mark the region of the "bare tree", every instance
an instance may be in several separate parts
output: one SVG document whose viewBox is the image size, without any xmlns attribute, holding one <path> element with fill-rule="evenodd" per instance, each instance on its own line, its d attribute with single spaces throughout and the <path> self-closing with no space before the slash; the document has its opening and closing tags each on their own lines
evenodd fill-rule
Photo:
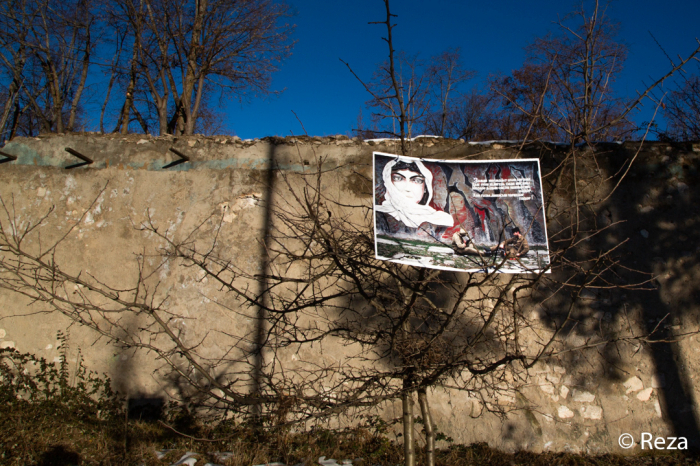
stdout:
<svg viewBox="0 0 700 466">
<path fill-rule="evenodd" d="M 133 47 L 125 99 L 118 125 L 125 131 L 123 124 L 128 122 L 129 112 L 135 110 L 134 99 L 135 86 L 142 82 L 155 109 L 160 134 L 193 134 L 203 99 L 210 99 L 216 87 L 225 95 L 244 100 L 256 95 L 268 95 L 271 76 L 278 68 L 279 64 L 290 52 L 293 45 L 289 38 L 294 27 L 283 22 L 289 14 L 287 6 L 267 0 L 248 0 L 241 2 L 200 0 L 186 3 L 167 0 L 122 0 L 117 3 L 118 10 L 115 17 L 131 35 Z"/>
<path fill-rule="evenodd" d="M 351 134 L 358 137 L 362 139 L 369 139 L 373 138 L 376 134 L 380 134 L 380 131 L 377 126 L 377 121 L 366 122 L 363 114 L 363 110 L 364 109 L 360 108 L 354 128 L 352 130 Z"/>
<path fill-rule="evenodd" d="M 372 110 L 371 119 L 373 126 L 379 128 L 374 135 L 384 137 L 395 137 L 401 140 L 403 145 L 414 133 L 414 128 L 420 124 L 428 114 L 429 108 L 429 96 L 428 91 L 430 78 L 425 69 L 424 63 L 416 56 L 410 56 L 403 52 L 395 53 L 392 49 L 391 60 L 380 64 L 370 80 L 366 83 L 361 81 L 372 97 L 366 104 Z"/>
<path fill-rule="evenodd" d="M 408 148 L 406 139 L 410 137 L 412 126 L 422 119 L 428 110 L 427 88 L 430 78 L 424 71 L 422 63 L 417 56 L 410 56 L 402 51 L 397 54 L 393 46 L 392 30 L 396 25 L 392 23 L 392 18 L 397 17 L 390 10 L 389 0 L 385 0 L 386 20 L 378 22 L 370 22 L 370 24 L 382 24 L 386 26 L 387 34 L 383 39 L 388 45 L 388 59 L 380 65 L 370 81 L 365 82 L 354 72 L 348 63 L 341 60 L 369 93 L 372 98 L 366 104 L 375 109 L 373 113 L 374 121 L 388 122 L 388 126 L 381 130 L 382 134 L 399 138 L 401 145 L 401 152 L 406 153 Z"/>
<path fill-rule="evenodd" d="M 528 60 L 521 69 L 514 72 L 512 76 L 495 81 L 493 89 L 506 100 L 506 105 L 519 110 L 528 121 L 535 122 L 527 137 L 533 138 L 546 138 L 559 141 L 570 140 L 591 142 L 590 135 L 594 133 L 603 140 L 624 138 L 634 127 L 625 120 L 633 103 L 628 103 L 615 96 L 613 89 L 614 81 L 621 70 L 627 54 L 627 48 L 615 39 L 617 25 L 607 17 L 605 9 L 596 1 L 588 12 L 584 5 L 559 22 L 560 33 L 538 38 L 527 48 Z M 523 137 L 521 129 L 516 137 Z"/>
<path fill-rule="evenodd" d="M 8 87 L 2 114 L 0 118 L 0 134 L 4 139 L 13 129 L 7 127 L 12 109 L 19 105 L 19 96 L 23 83 L 23 71 L 28 58 L 26 39 L 28 33 L 29 19 L 33 16 L 33 12 L 29 11 L 33 6 L 28 2 L 4 2 L 0 8 L 0 25 L 5 33 L 0 38 L 0 63 L 4 74 L 11 80 Z"/>
<path fill-rule="evenodd" d="M 654 100 L 653 91 L 662 83 L 696 57 L 700 47 L 676 63 L 672 62 L 670 71 L 630 99 L 618 98 L 613 91 L 613 86 L 626 58 L 627 47 L 616 40 L 618 25 L 607 16 L 605 7 L 595 0 L 587 10 L 586 3 L 557 23 L 561 32 L 537 39 L 527 48 L 528 58 L 522 68 L 513 72 L 513 76 L 494 79 L 492 85 L 493 91 L 503 99 L 502 107 L 518 121 L 510 136 L 519 139 L 547 139 L 575 144 L 624 139 L 632 135 L 636 128 L 626 118 L 647 98 Z"/>
<path fill-rule="evenodd" d="M 684 141 L 695 141 L 700 140 L 700 77 L 696 73 L 689 76 L 684 76 L 682 84 L 667 94 L 663 106 L 663 114 L 667 121 L 667 127 L 663 135 L 667 138 Z"/>
<path fill-rule="evenodd" d="M 121 0 L 108 5 L 90 0 L 59 2 L 52 0 L 15 0 L 4 3 L 0 11 L 0 19 L 7 34 L 3 35 L 0 63 L 8 90 L 0 118 L 3 131 L 8 124 L 13 106 L 28 123 L 39 120 L 42 132 L 73 131 L 78 126 L 88 76 L 99 67 L 104 68 L 110 77 L 99 120 L 101 131 L 111 109 L 110 100 L 115 83 L 122 89 L 123 101 L 114 120 L 117 131 L 127 132 L 133 119 L 146 131 L 156 126 L 161 134 L 194 134 L 203 100 L 213 106 L 217 96 L 244 100 L 270 94 L 271 76 L 291 51 L 293 43 L 290 39 L 293 26 L 286 22 L 289 12 L 287 5 L 269 0 L 198 0 L 184 3 L 167 0 Z M 114 36 L 114 55 L 110 63 L 94 57 L 93 52 L 99 41 L 104 43 L 103 51 L 110 41 L 104 39 L 106 34 Z"/>
<path fill-rule="evenodd" d="M 426 72 L 431 78 L 429 89 L 433 100 L 438 105 L 432 105 L 435 109 L 427 115 L 423 125 L 427 133 L 442 136 L 447 136 L 447 130 L 448 120 L 455 111 L 452 107 L 452 101 L 461 84 L 471 79 L 476 75 L 476 71 L 465 70 L 461 62 L 461 54 L 459 49 L 450 49 L 432 58 Z"/>
<path fill-rule="evenodd" d="M 476 73 L 463 68 L 459 49 L 449 49 L 442 53 L 432 57 L 426 62 L 418 57 L 390 48 L 388 60 L 380 64 L 370 80 L 364 81 L 357 76 L 348 63 L 343 62 L 373 97 L 365 103 L 372 111 L 373 135 L 396 137 L 403 141 L 418 131 L 440 136 L 451 136 L 449 126 L 454 118 L 458 118 L 455 97 L 460 95 L 459 90 L 463 83 L 474 77 Z M 395 25 L 390 23 L 393 16 L 389 13 L 388 20 L 369 24 L 384 24 L 387 28 L 386 44 L 392 44 L 391 30 Z"/>
<path fill-rule="evenodd" d="M 540 65 L 526 64 L 522 68 L 513 71 L 512 76 L 500 77 L 492 77 L 490 85 L 496 107 L 499 134 L 499 138 L 516 140 L 533 139 L 543 139 L 553 141 L 559 141 L 560 130 L 551 124 L 545 115 L 552 110 L 544 104 L 550 93 L 550 70 Z"/>
<path fill-rule="evenodd" d="M 456 139 L 463 138 L 471 141 L 501 139 L 508 139 L 505 135 L 510 133 L 508 129 L 512 124 L 509 113 L 502 110 L 497 104 L 499 100 L 489 93 L 483 93 L 474 88 L 468 92 L 460 94 L 450 105 L 448 109 L 444 136 Z"/>
<path fill-rule="evenodd" d="M 81 0 L 71 3 L 44 0 L 37 3 L 37 15 L 29 25 L 29 34 L 27 42 L 33 57 L 42 69 L 45 87 L 47 108 L 42 106 L 28 93 L 34 110 L 43 121 L 45 130 L 60 132 L 73 130 L 75 126 L 79 103 L 85 87 L 92 50 L 94 46 L 91 33 L 95 20 L 92 2 L 85 0 Z"/>
<path fill-rule="evenodd" d="M 0 19 L 4 27 L 2 64 L 10 81 L 1 123 L 7 125 L 11 106 L 15 106 L 15 114 L 10 131 L 12 135 L 18 128 L 27 135 L 35 132 L 38 120 L 39 131 L 73 131 L 78 124 L 81 112 L 81 104 L 91 63 L 91 55 L 95 46 L 96 6 L 91 0 L 78 0 L 71 2 L 57 2 L 50 0 L 24 0 L 3 3 Z"/>
</svg>

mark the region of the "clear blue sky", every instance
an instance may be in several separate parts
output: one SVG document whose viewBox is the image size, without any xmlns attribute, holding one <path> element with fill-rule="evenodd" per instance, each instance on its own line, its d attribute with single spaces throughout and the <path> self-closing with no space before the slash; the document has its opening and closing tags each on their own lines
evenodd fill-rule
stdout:
<svg viewBox="0 0 700 466">
<path fill-rule="evenodd" d="M 226 104 L 225 129 L 243 138 L 256 138 L 274 135 L 304 134 L 292 111 L 296 112 L 310 135 L 346 134 L 353 126 L 368 95 L 339 59 L 347 61 L 361 78 L 369 78 L 378 63 L 387 57 L 384 25 L 369 25 L 368 21 L 382 21 L 385 14 L 383 0 L 330 1 L 326 0 L 289 0 L 296 15 L 290 20 L 297 25 L 294 35 L 297 41 L 294 51 L 274 77 L 273 89 L 284 90 L 280 96 L 264 100 L 258 99 L 243 105 L 233 101 Z M 394 32 L 395 49 L 427 58 L 451 47 L 460 47 L 466 67 L 479 73 L 473 85 L 481 85 L 490 73 L 508 73 L 521 66 L 525 55 L 523 48 L 536 37 L 557 29 L 555 22 L 581 3 L 569 0 L 516 0 L 466 1 L 438 0 L 430 2 L 411 0 L 393 0 L 392 12 L 398 15 Z M 670 56 L 687 55 L 697 46 L 696 38 L 700 38 L 700 0 L 617 0 L 608 5 L 608 15 L 621 24 L 620 39 L 629 46 L 629 55 L 616 88 L 621 95 L 633 95 L 647 83 L 664 74 L 669 62 L 648 32 L 653 34 Z M 651 104 L 647 105 L 634 121 L 648 120 L 651 114 Z"/>
</svg>

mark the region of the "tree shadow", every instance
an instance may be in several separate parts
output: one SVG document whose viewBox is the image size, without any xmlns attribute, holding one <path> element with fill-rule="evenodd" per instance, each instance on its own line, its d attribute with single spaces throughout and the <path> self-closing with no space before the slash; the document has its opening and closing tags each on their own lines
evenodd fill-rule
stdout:
<svg viewBox="0 0 700 466">
<path fill-rule="evenodd" d="M 658 392 L 664 417 L 670 422 L 673 435 L 687 438 L 690 446 L 696 452 L 700 450 L 700 425 L 697 419 L 693 369 L 690 364 L 693 358 L 678 337 L 683 333 L 697 331 L 699 311 L 697 299 L 700 288 L 696 279 L 698 275 L 698 248 L 694 240 L 700 227 L 700 194 L 688 186 L 696 186 L 700 181 L 700 163 L 690 144 L 652 143 L 650 149 L 634 168 L 627 189 L 617 195 L 614 202 L 621 209 L 626 208 L 629 220 L 624 226 L 624 236 L 629 237 L 634 266 L 654 273 L 656 290 L 634 295 L 630 303 L 641 308 L 644 328 L 650 336 L 649 347 L 655 368 L 654 387 Z"/>
<path fill-rule="evenodd" d="M 644 389 L 655 389 L 659 399 L 662 418 L 667 422 L 674 436 L 687 438 L 691 450 L 700 450 L 700 427 L 695 410 L 692 359 L 681 341 L 685 333 L 696 334 L 698 327 L 698 250 L 693 240 L 700 225 L 700 196 L 688 187 L 700 182 L 698 158 L 689 144 L 670 145 L 665 143 L 646 142 L 622 184 L 604 204 L 596 205 L 590 221 L 603 231 L 581 243 L 581 248 L 605 250 L 621 246 L 611 257 L 621 262 L 614 269 L 614 279 L 624 283 L 639 283 L 645 273 L 649 282 L 630 288 L 591 288 L 583 290 L 563 334 L 580 346 L 608 339 L 612 343 L 596 346 L 603 366 L 602 380 L 618 383 L 644 375 Z M 600 170 L 596 176 L 603 177 L 622 173 L 639 148 L 639 143 L 627 143 L 623 146 L 599 144 L 596 163 Z M 560 310 L 571 302 L 571 297 L 562 297 L 550 304 L 543 318 L 552 328 L 562 326 L 564 317 Z M 633 362 L 640 352 L 648 355 L 653 366 L 651 375 Z M 571 352 L 564 360 L 574 366 L 592 362 Z M 543 160 L 551 158 L 551 153 L 544 151 L 540 155 Z M 630 390 L 632 398 L 638 389 Z"/>
<path fill-rule="evenodd" d="M 252 353 L 253 364 L 251 393 L 256 396 L 261 393 L 264 380 L 265 351 L 268 336 L 267 313 L 266 309 L 269 305 L 269 298 L 268 293 L 270 285 L 267 278 L 270 273 L 269 239 L 272 229 L 275 186 L 275 173 L 278 169 L 275 157 L 276 147 L 275 140 L 269 140 L 265 173 L 262 181 L 265 189 L 263 201 L 264 207 L 264 216 L 262 233 L 260 263 L 259 269 L 261 273 L 258 283 L 257 298 L 260 303 L 256 309 L 254 337 Z M 253 418 L 260 418 L 262 411 L 261 406 L 257 405 L 253 407 Z"/>
<path fill-rule="evenodd" d="M 80 455 L 62 445 L 57 445 L 52 447 L 41 455 L 37 464 L 40 466 L 77 466 L 81 461 Z"/>
</svg>

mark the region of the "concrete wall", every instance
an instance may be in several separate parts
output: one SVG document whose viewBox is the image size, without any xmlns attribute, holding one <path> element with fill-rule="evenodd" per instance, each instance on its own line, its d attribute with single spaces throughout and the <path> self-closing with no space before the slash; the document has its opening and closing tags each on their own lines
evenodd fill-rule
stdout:
<svg viewBox="0 0 700 466">
<path fill-rule="evenodd" d="M 326 138 L 272 138 L 248 141 L 227 137 L 155 138 L 133 135 L 127 137 L 80 134 L 12 140 L 2 151 L 19 157 L 15 162 L 0 164 L 0 194 L 7 210 L 0 220 L 6 230 L 13 219 L 18 226 L 48 215 L 29 247 L 37 251 L 64 237 L 55 259 L 69 272 L 89 274 L 114 288 L 126 288 L 134 284 L 140 268 L 156 271 L 159 289 L 153 293 L 172 313 L 171 325 L 185 341 L 201 344 L 202 355 L 215 357 L 228 349 L 217 331 L 244 338 L 252 332 L 252 316 L 229 312 L 237 303 L 196 272 L 155 254 L 165 241 L 139 227 L 149 221 L 178 240 L 197 229 L 219 235 L 219 246 L 228 250 L 236 265 L 253 273 L 263 268 L 261 243 L 269 185 L 268 170 L 273 159 L 277 182 L 273 202 L 285 201 L 283 173 L 305 173 L 323 155 L 325 168 L 335 168 L 332 180 L 324 188 L 339 198 L 371 204 L 371 188 L 360 175 L 371 176 L 371 151 L 397 153 L 396 142 L 362 142 L 341 136 Z M 462 392 L 438 389 L 431 394 L 438 429 L 461 443 L 484 442 L 508 450 L 564 450 L 598 452 L 640 451 L 640 446 L 624 451 L 617 445 L 620 434 L 686 437 L 697 445 L 700 438 L 695 378 L 698 366 L 698 300 L 700 296 L 697 236 L 699 196 L 692 187 L 698 176 L 698 147 L 648 143 L 636 160 L 627 183 L 611 200 L 606 211 L 612 221 L 625 221 L 610 233 L 620 242 L 627 240 L 626 259 L 631 266 L 655 274 L 653 291 L 607 290 L 588 292 L 589 306 L 577 313 L 580 322 L 566 337 L 570 348 L 595 342 L 597 328 L 604 324 L 638 334 L 652 332 L 664 342 L 653 345 L 636 340 L 627 345 L 602 345 L 584 353 L 573 351 L 541 363 L 528 374 L 520 390 L 497 401 L 511 411 L 504 420 L 485 412 L 479 401 Z M 119 390 L 141 396 L 156 396 L 165 392 L 176 397 L 181 387 L 168 383 L 152 354 L 121 348 L 42 305 L 0 289 L 0 346 L 38 354 L 50 360 L 58 357 L 56 331 L 69 332 L 72 358 L 77 361 L 79 348 L 89 368 L 110 374 Z M 532 147 L 518 156 L 516 146 L 501 143 L 479 144 L 429 139 L 414 142 L 411 156 L 439 158 L 484 158 L 545 157 L 554 148 Z M 601 157 L 634 156 L 635 144 L 602 146 Z M 71 169 L 63 168 L 81 161 L 64 150 L 67 146 L 94 160 L 94 164 Z M 191 161 L 164 170 L 164 166 L 179 158 L 170 147 L 186 155 Z M 342 360 L 343 348 L 330 348 L 319 357 Z M 383 414 L 391 418 L 400 415 L 400 405 L 388 404 Z M 544 322 L 548 318 L 531 309 L 531 320 Z M 137 317 L 127 326 L 139 327 Z"/>
</svg>

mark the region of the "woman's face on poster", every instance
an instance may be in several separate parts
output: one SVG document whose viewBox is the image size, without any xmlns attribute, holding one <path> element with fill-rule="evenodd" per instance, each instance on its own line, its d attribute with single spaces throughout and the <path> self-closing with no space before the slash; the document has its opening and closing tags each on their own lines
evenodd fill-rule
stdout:
<svg viewBox="0 0 700 466">
<path fill-rule="evenodd" d="M 391 179 L 395 187 L 409 200 L 416 203 L 420 203 L 424 196 L 425 192 L 425 179 L 422 174 L 409 170 L 400 170 L 396 171 L 392 171 Z"/>
</svg>

